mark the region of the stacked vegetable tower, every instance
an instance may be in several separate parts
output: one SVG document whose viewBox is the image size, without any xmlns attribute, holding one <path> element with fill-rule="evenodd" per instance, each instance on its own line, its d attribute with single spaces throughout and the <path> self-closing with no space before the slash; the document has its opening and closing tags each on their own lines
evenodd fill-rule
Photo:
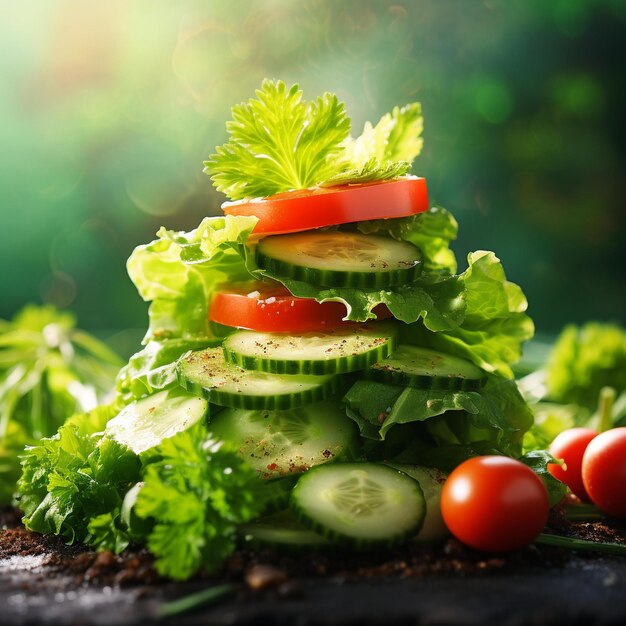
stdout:
<svg viewBox="0 0 626 626">
<path fill-rule="evenodd" d="M 105 547 L 146 542 L 162 572 L 181 579 L 201 567 L 215 566 L 234 545 L 236 533 L 271 542 L 312 545 L 337 541 L 358 547 L 394 543 L 418 533 L 428 514 L 428 467 L 448 471 L 470 456 L 491 453 L 520 457 L 523 435 L 533 420 L 516 387 L 510 367 L 533 330 L 521 289 L 507 281 L 499 260 L 490 252 L 470 253 L 466 270 L 458 274 L 450 243 L 456 236 L 456 221 L 445 209 L 428 206 L 425 180 L 407 174 L 421 149 L 422 116 L 419 104 L 396 108 L 353 140 L 343 105 L 330 93 L 306 103 L 298 87 L 265 80 L 256 97 L 233 108 L 228 140 L 205 164 L 217 188 L 232 200 L 224 205 L 225 216 L 207 218 L 191 233 L 160 229 L 157 240 L 134 251 L 128 262 L 129 274 L 144 299 L 152 302 L 145 346 L 119 374 L 116 401 L 105 419 L 106 430 L 89 438 L 91 475 L 107 485 L 108 506 L 92 509 L 93 500 L 83 501 L 51 530 Z M 35 489 L 27 458 L 22 486 L 27 525 L 44 531 L 54 489 Z M 128 463 L 121 477 L 107 474 L 110 446 Z M 78 437 L 89 431 L 84 418 L 73 432 Z M 279 516 L 263 518 L 270 504 Z"/>
</svg>

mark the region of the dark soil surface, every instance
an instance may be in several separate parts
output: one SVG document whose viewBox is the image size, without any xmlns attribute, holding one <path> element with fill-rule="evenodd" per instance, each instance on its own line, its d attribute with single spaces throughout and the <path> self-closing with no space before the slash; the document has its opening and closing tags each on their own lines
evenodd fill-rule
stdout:
<svg viewBox="0 0 626 626">
<path fill-rule="evenodd" d="M 232 594 L 218 604 L 175 619 L 179 623 L 256 624 L 460 624 L 480 623 L 521 624 L 583 623 L 588 624 L 626 623 L 626 559 L 587 552 L 574 553 L 558 548 L 534 545 L 504 556 L 489 555 L 467 548 L 452 538 L 439 545 L 412 544 L 378 553 L 306 552 L 288 555 L 271 550 L 239 550 L 216 576 L 202 576 L 181 585 L 160 579 L 145 550 L 128 550 L 118 556 L 108 552 L 97 554 L 82 545 L 67 546 L 60 538 L 29 533 L 21 526 L 17 512 L 7 509 L 0 513 L 0 623 L 23 624 L 93 624 L 110 623 L 139 624 L 155 622 L 158 609 L 165 601 L 225 582 L 232 583 Z M 585 539 L 626 544 L 626 526 L 613 522 L 571 523 L 558 510 L 550 519 L 548 532 Z"/>
</svg>

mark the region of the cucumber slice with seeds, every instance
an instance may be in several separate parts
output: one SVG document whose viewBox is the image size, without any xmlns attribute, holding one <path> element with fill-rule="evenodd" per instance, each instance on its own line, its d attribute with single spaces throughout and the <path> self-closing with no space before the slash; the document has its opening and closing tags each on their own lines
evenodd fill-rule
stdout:
<svg viewBox="0 0 626 626">
<path fill-rule="evenodd" d="M 165 439 L 169 438 L 182 431 L 186 430 L 207 416 L 208 402 L 202 397 L 182 392 L 165 390 L 136 401 L 128 405 L 115 417 L 106 424 L 105 434 L 126 446 L 136 454 L 140 454 L 158 445 Z"/>
<path fill-rule="evenodd" d="M 305 471 L 312 467 L 349 455 L 356 445 L 357 433 L 354 423 L 346 416 L 345 410 L 338 402 L 326 401 L 286 411 L 262 411 L 227 409 L 216 415 L 210 422 L 209 429 L 217 438 L 230 442 L 238 448 L 240 456 L 264 478 L 268 478 Z"/>
<path fill-rule="evenodd" d="M 422 270 L 420 250 L 412 244 L 382 236 L 340 231 L 308 232 L 271 236 L 261 239 L 256 250 L 256 261 L 260 268 L 277 277 L 290 278 L 321 286 L 334 286 L 364 288 L 385 288 L 407 284 L 417 279 Z"/>
<path fill-rule="evenodd" d="M 284 374 L 334 374 L 362 370 L 391 354 L 396 344 L 396 328 L 394 324 L 386 322 L 379 322 L 295 335 L 249 331 L 238 331 L 226 338 L 223 344 L 224 355 L 227 361 L 248 369 Z"/>
<path fill-rule="evenodd" d="M 291 506 L 303 523 L 326 538 L 342 542 L 358 548 L 363 548 L 395 544 L 417 534 L 424 520 L 426 509 L 425 499 L 418 483 L 406 475 L 387 466 L 368 463 L 337 463 L 314 468 L 300 478 L 291 495 Z"/>
<path fill-rule="evenodd" d="M 179 365 L 178 376 L 180 384 L 188 390 L 200 390 L 211 402 L 223 406 L 247 409 L 288 409 L 322 400 L 334 392 L 338 388 L 339 378 L 332 376 L 300 376 L 282 375 L 246 370 L 225 361 L 222 347 L 193 352 L 183 358 Z"/>
<path fill-rule="evenodd" d="M 391 356 L 373 365 L 365 374 L 369 378 L 382 382 L 424 389 L 467 390 L 465 391 L 479 390 L 485 382 L 485 372 L 471 362 L 454 356 L 443 354 L 433 350 L 410 345 L 400 345 Z"/>
</svg>

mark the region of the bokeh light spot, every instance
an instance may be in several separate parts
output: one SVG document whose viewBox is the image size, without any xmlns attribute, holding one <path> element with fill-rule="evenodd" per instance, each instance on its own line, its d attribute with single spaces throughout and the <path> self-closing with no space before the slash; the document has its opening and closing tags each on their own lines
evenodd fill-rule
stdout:
<svg viewBox="0 0 626 626">
<path fill-rule="evenodd" d="M 499 124 L 507 120 L 511 114 L 513 109 L 513 99 L 510 92 L 502 82 L 492 79 L 486 79 L 481 81 L 476 85 L 474 95 L 474 105 L 476 110 L 483 119 L 494 124 Z"/>
<path fill-rule="evenodd" d="M 55 271 L 44 278 L 41 283 L 40 288 L 40 294 L 43 303 L 52 305 L 59 308 L 65 308 L 69 306 L 74 302 L 77 291 L 75 280 L 69 275 L 63 272 Z"/>
</svg>

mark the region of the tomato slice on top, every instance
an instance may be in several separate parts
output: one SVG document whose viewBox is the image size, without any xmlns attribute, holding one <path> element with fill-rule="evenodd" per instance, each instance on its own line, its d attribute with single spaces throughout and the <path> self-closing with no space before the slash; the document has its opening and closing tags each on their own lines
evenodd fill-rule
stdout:
<svg viewBox="0 0 626 626">
<path fill-rule="evenodd" d="M 353 185 L 342 185 L 330 187 L 320 187 L 287 192 L 261 199 L 249 201 L 227 202 L 222 205 L 223 211 L 228 215 L 256 216 L 259 220 L 254 230 L 254 234 L 282 233 L 306 230 L 339 224 L 377 219 L 405 217 L 428 210 L 428 198 L 425 178 L 406 177 L 396 180 Z"/>
<path fill-rule="evenodd" d="M 210 306 L 209 320 L 227 326 L 265 332 L 289 332 L 293 333 L 308 332 L 327 329 L 350 323 L 342 320 L 346 313 L 346 306 L 339 302 L 328 302 L 320 303 L 311 298 L 296 298 L 283 286 L 278 283 L 272 284 L 258 281 L 233 285 L 215 293 Z M 384 305 L 380 305 L 374 310 L 379 320 L 389 317 L 390 313 Z"/>
</svg>

